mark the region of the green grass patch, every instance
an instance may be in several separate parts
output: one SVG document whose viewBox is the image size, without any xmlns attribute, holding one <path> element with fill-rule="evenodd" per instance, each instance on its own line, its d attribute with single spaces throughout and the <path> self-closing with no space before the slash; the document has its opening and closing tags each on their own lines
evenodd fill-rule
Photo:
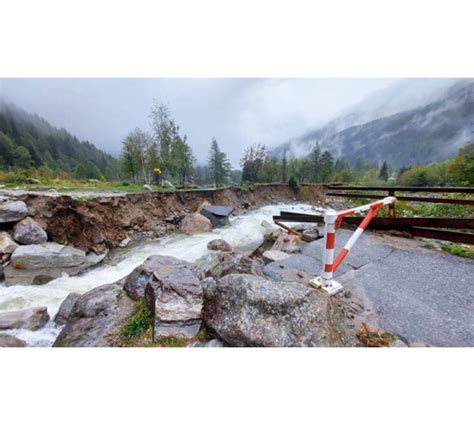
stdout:
<svg viewBox="0 0 474 426">
<path fill-rule="evenodd" d="M 125 325 L 121 328 L 120 333 L 120 337 L 125 343 L 129 343 L 134 340 L 142 337 L 151 330 L 154 319 L 152 311 L 149 308 L 145 299 L 144 298 L 137 301 L 137 309 L 135 313 L 128 319 Z"/>
<path fill-rule="evenodd" d="M 461 244 L 452 243 L 448 243 L 446 244 L 442 244 L 441 247 L 442 250 L 457 256 L 473 259 L 474 259 L 474 251 L 470 250 L 468 247 Z"/>
<path fill-rule="evenodd" d="M 169 336 L 160 336 L 159 338 L 155 339 L 155 345 L 161 347 L 185 347 L 189 344 L 191 340 L 187 338 L 183 337 Z"/>
</svg>

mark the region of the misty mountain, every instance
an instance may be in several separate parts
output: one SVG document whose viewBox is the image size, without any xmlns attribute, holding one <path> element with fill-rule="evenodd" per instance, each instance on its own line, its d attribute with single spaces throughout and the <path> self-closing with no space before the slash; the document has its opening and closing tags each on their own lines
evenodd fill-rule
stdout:
<svg viewBox="0 0 474 426">
<path fill-rule="evenodd" d="M 335 158 L 345 158 L 352 166 L 359 157 L 369 162 L 374 161 L 381 163 L 386 160 L 393 166 L 398 167 L 414 164 L 425 164 L 435 161 L 442 161 L 454 157 L 459 148 L 472 141 L 472 131 L 474 127 L 474 80 L 462 80 L 455 82 L 446 79 L 448 86 L 441 85 L 423 94 L 415 93 L 402 87 L 395 87 L 384 93 L 375 94 L 375 99 L 369 99 L 321 128 L 309 132 L 293 141 L 281 145 L 271 152 L 279 157 L 286 149 L 289 156 L 302 157 L 307 155 L 317 141 L 322 148 L 331 152 Z M 411 103 L 407 101 L 410 94 Z"/>
<path fill-rule="evenodd" d="M 22 168 L 47 166 L 53 170 L 66 172 L 82 178 L 99 178 L 103 176 L 110 178 L 117 178 L 120 173 L 117 160 L 110 155 L 97 148 L 91 143 L 87 141 L 81 142 L 66 130 L 56 128 L 37 115 L 28 113 L 12 104 L 0 101 L 0 168 L 18 167 Z"/>
</svg>

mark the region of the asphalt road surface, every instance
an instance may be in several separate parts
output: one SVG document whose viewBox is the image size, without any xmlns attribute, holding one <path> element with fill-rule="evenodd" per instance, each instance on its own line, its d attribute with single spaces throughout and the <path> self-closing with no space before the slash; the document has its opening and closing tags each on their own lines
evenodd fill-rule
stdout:
<svg viewBox="0 0 474 426">
<path fill-rule="evenodd" d="M 380 327 L 397 335 L 407 342 L 417 342 L 430 346 L 462 347 L 467 346 L 474 346 L 474 260 L 463 258 L 439 251 L 423 248 L 423 242 L 367 232 L 362 235 L 346 258 L 336 274 L 337 280 L 349 291 L 358 295 L 359 299 L 377 315 Z M 289 267 L 306 271 L 310 274 L 320 271 L 323 240 L 318 240 L 306 245 L 300 255 L 294 256 Z M 342 229 L 337 232 L 336 245 L 336 254 L 348 239 L 352 231 Z M 271 266 L 276 273 L 278 262 Z"/>
</svg>

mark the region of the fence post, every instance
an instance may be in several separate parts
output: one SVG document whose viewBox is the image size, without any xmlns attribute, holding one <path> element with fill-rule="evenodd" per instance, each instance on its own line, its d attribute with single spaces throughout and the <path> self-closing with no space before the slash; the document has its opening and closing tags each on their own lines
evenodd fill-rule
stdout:
<svg viewBox="0 0 474 426">
<path fill-rule="evenodd" d="M 323 289 L 331 295 L 333 295 L 343 290 L 343 286 L 334 279 L 334 273 L 342 262 L 372 219 L 377 213 L 380 208 L 385 205 L 393 205 L 396 201 L 396 197 L 390 196 L 380 201 L 361 206 L 353 209 L 337 212 L 332 211 L 328 212 L 324 215 L 325 229 L 324 243 L 322 261 L 323 266 L 321 275 L 310 281 L 310 285 L 314 287 Z M 364 211 L 368 211 L 368 213 L 357 229 L 350 238 L 334 260 L 335 242 L 336 222 L 346 216 Z"/>
</svg>

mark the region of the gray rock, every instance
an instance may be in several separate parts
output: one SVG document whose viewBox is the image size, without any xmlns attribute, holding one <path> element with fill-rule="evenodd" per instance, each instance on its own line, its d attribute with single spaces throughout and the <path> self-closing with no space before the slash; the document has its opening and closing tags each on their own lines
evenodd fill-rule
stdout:
<svg viewBox="0 0 474 426">
<path fill-rule="evenodd" d="M 223 343 L 221 340 L 217 339 L 213 339 L 207 342 L 194 342 L 188 345 L 187 347 L 197 347 L 202 348 L 211 347 L 223 347 Z"/>
<path fill-rule="evenodd" d="M 106 254 L 98 255 L 91 253 L 86 255 L 84 251 L 52 242 L 48 242 L 40 245 L 32 245 L 20 246 L 16 249 L 11 258 L 11 263 L 4 269 L 6 286 L 17 285 L 44 284 L 52 280 L 61 276 L 65 273 L 69 275 L 75 275 L 100 262 L 105 258 Z"/>
<path fill-rule="evenodd" d="M 321 274 L 321 268 L 320 263 L 317 262 L 311 257 L 300 254 L 295 254 L 284 259 L 272 262 L 264 266 L 263 271 L 265 275 L 276 281 L 295 281 L 307 283 L 317 275 Z"/>
<path fill-rule="evenodd" d="M 143 188 L 148 191 L 153 191 L 153 189 L 149 184 L 145 184 L 144 186 L 143 184 Z"/>
<path fill-rule="evenodd" d="M 232 346 L 264 346 L 275 347 L 298 346 L 349 346 L 352 342 L 348 330 L 341 313 L 327 295 L 306 285 L 294 282 L 277 282 L 245 274 L 228 275 L 216 282 L 208 281 L 204 286 L 204 320 L 207 327 L 215 332 L 223 341 Z"/>
<path fill-rule="evenodd" d="M 206 343 L 205 347 L 223 347 L 223 342 L 221 340 L 217 339 L 213 339 Z"/>
<path fill-rule="evenodd" d="M 318 227 L 314 226 L 306 228 L 305 228 L 302 233 L 302 240 L 306 241 L 307 242 L 311 242 L 316 240 L 320 238 L 319 231 Z"/>
<path fill-rule="evenodd" d="M 28 211 L 27 206 L 23 201 L 16 201 L 7 199 L 7 200 L 0 201 L 0 223 L 16 222 L 24 218 L 28 215 Z"/>
<path fill-rule="evenodd" d="M 33 244 L 42 244 L 46 242 L 48 238 L 46 231 L 33 219 L 27 216 L 26 218 L 15 224 L 13 232 L 13 237 L 18 243 L 30 245 Z"/>
<path fill-rule="evenodd" d="M 63 301 L 60 306 L 59 310 L 54 319 L 55 323 L 59 325 L 63 325 L 67 323 L 75 304 L 81 295 L 77 293 L 70 293 Z"/>
<path fill-rule="evenodd" d="M 119 244 L 120 249 L 121 248 L 124 248 L 128 246 L 130 244 L 131 240 L 129 237 L 126 237 L 126 238 L 122 240 Z"/>
<path fill-rule="evenodd" d="M 20 329 L 37 330 L 43 327 L 47 323 L 50 318 L 46 307 L 35 307 L 16 311 L 0 312 L 0 330 L 15 329 Z"/>
<path fill-rule="evenodd" d="M 215 240 L 211 240 L 207 245 L 207 248 L 210 250 L 226 252 L 232 252 L 233 250 L 232 246 L 226 241 L 222 239 L 213 239 Z"/>
<path fill-rule="evenodd" d="M 26 342 L 13 336 L 5 335 L 0 335 L 0 347 L 26 347 Z"/>
<path fill-rule="evenodd" d="M 267 264 L 271 262 L 283 260 L 289 257 L 290 257 L 290 255 L 282 251 L 276 250 L 267 250 L 262 254 L 262 258 L 265 264 Z"/>
<path fill-rule="evenodd" d="M 6 254 L 10 254 L 14 252 L 18 245 L 13 241 L 8 233 L 4 231 L 0 231 L 0 253 Z"/>
<path fill-rule="evenodd" d="M 395 338 L 395 339 L 390 346 L 392 347 L 403 348 L 405 348 L 409 346 L 399 338 Z"/>
<path fill-rule="evenodd" d="M 278 237 L 273 246 L 271 250 L 277 250 L 292 254 L 300 252 L 303 244 L 299 237 L 296 235 L 287 234 L 283 234 Z"/>
<path fill-rule="evenodd" d="M 233 252 L 235 253 L 221 253 L 218 257 L 218 263 L 210 269 L 206 271 L 206 276 L 216 279 L 234 273 L 246 273 L 260 276 L 264 276 L 261 265 L 256 260 L 242 254 Z"/>
<path fill-rule="evenodd" d="M 167 180 L 162 180 L 162 181 L 161 185 L 166 188 L 174 188 L 174 185 L 170 182 Z"/>
<path fill-rule="evenodd" d="M 261 221 L 261 225 L 264 229 L 264 235 L 267 236 L 272 235 L 276 237 L 277 237 L 283 233 L 281 232 L 283 232 L 281 228 L 276 226 L 265 220 Z"/>
<path fill-rule="evenodd" d="M 198 333 L 200 329 L 202 324 L 202 320 L 175 321 L 169 321 L 165 322 L 157 320 L 155 323 L 154 333 L 154 337 L 157 338 L 161 336 L 178 336 L 182 337 L 191 338 L 195 337 Z"/>
<path fill-rule="evenodd" d="M 145 296 L 145 288 L 149 284 L 152 290 L 155 303 L 155 336 L 183 335 L 187 337 L 194 337 L 199 330 L 201 324 L 202 298 L 202 291 L 201 280 L 203 276 L 202 272 L 191 263 L 167 256 L 157 256 L 150 256 L 143 264 L 136 268 L 125 280 L 124 289 L 132 299 L 137 300 Z"/>
<path fill-rule="evenodd" d="M 204 216 L 198 213 L 194 213 L 188 215 L 184 217 L 180 224 L 180 231 L 188 235 L 191 235 L 199 233 L 208 232 L 212 230 L 212 225 L 210 220 Z"/>
<path fill-rule="evenodd" d="M 84 294 L 76 301 L 67 323 L 58 336 L 53 346 L 58 347 L 106 347 L 113 346 L 117 343 L 120 330 L 127 320 L 136 310 L 135 302 L 128 297 L 123 289 L 123 283 L 118 282 L 97 287 Z"/>
</svg>

